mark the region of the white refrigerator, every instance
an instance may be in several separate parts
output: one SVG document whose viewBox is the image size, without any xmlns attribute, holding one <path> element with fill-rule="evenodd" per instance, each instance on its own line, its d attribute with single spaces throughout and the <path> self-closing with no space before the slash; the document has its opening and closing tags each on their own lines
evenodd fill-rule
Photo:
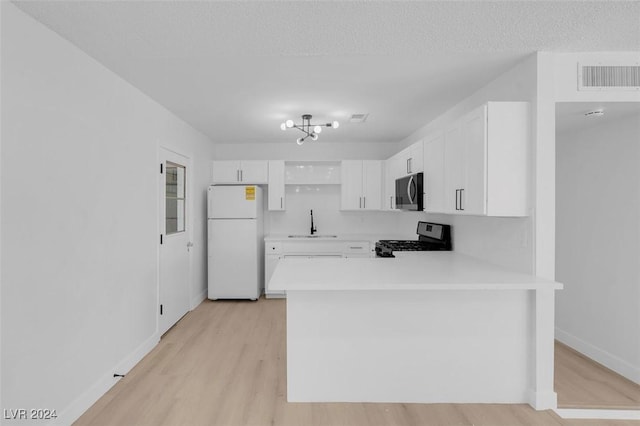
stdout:
<svg viewBox="0 0 640 426">
<path fill-rule="evenodd" d="M 220 299 L 246 299 L 257 300 L 262 293 L 264 268 L 263 237 L 263 201 L 261 188 L 253 185 L 213 185 L 208 188 L 208 298 L 213 300 Z"/>
</svg>

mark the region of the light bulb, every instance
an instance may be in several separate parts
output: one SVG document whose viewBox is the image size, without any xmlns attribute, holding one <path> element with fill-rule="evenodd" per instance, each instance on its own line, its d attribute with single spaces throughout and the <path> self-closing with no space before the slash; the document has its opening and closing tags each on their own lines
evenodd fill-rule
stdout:
<svg viewBox="0 0 640 426">
<path fill-rule="evenodd" d="M 287 126 L 286 127 L 286 123 L 281 123 L 280 127 L 282 131 L 286 130 Z"/>
<path fill-rule="evenodd" d="M 304 139 L 302 138 L 298 138 L 296 141 L 296 142 L 298 145 L 302 145 L 304 141 Z"/>
<path fill-rule="evenodd" d="M 322 127 L 318 125 L 317 124 L 314 128 L 314 133 L 318 134 L 321 133 L 322 129 Z"/>
<path fill-rule="evenodd" d="M 287 120 L 285 123 L 286 127 L 291 128 L 295 125 L 294 124 L 292 120 Z"/>
<path fill-rule="evenodd" d="M 339 126 L 339 122 L 337 121 L 333 121 L 332 123 L 332 127 L 334 128 L 338 128 Z"/>
<path fill-rule="evenodd" d="M 312 140 L 316 141 L 318 139 L 318 135 L 314 133 L 312 133 L 311 136 Z"/>
</svg>

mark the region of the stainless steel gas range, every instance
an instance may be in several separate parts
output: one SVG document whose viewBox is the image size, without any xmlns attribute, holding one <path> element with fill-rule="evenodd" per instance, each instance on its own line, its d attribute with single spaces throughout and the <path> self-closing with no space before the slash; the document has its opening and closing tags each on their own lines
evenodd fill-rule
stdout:
<svg viewBox="0 0 640 426">
<path fill-rule="evenodd" d="M 452 248 L 450 225 L 441 224 L 419 221 L 416 232 L 418 236 L 418 240 L 381 240 L 376 242 L 375 249 L 377 257 L 395 257 L 393 251 L 450 251 Z"/>
</svg>

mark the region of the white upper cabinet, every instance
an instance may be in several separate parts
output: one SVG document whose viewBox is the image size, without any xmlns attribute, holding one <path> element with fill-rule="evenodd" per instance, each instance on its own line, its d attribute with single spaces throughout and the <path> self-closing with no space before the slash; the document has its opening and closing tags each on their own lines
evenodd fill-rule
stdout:
<svg viewBox="0 0 640 426">
<path fill-rule="evenodd" d="M 425 139 L 423 148 L 424 150 L 424 175 L 423 179 L 424 197 L 424 209 L 426 212 L 439 213 L 447 212 L 445 197 L 445 139 L 443 133 L 439 133 Z"/>
<path fill-rule="evenodd" d="M 424 170 L 423 159 L 423 143 L 424 142 L 420 141 L 413 144 L 409 147 L 409 155 L 408 159 L 409 165 L 409 174 L 413 174 L 425 171 Z"/>
<path fill-rule="evenodd" d="M 239 161 L 213 161 L 212 170 L 212 183 L 238 183 L 239 179 Z"/>
<path fill-rule="evenodd" d="M 358 160 L 343 160 L 341 166 L 341 210 L 358 210 L 362 208 L 362 176 L 363 170 L 362 165 L 362 161 Z"/>
<path fill-rule="evenodd" d="M 363 167 L 363 173 L 362 178 L 363 182 L 362 186 L 363 202 L 363 209 L 368 210 L 381 210 L 382 184 L 382 161 L 374 160 L 366 160 L 362 161 Z"/>
<path fill-rule="evenodd" d="M 268 161 L 268 210 L 273 211 L 280 211 L 285 210 L 285 165 L 283 160 Z"/>
<path fill-rule="evenodd" d="M 398 153 L 394 157 L 398 156 L 397 161 L 401 163 L 401 172 L 400 177 L 425 171 L 424 170 L 423 159 L 423 142 L 419 141 L 411 145 Z"/>
<path fill-rule="evenodd" d="M 384 190 L 381 209 L 386 210 L 391 210 L 396 211 L 395 180 L 404 175 L 403 162 L 402 158 L 397 154 L 392 157 L 384 161 L 383 188 Z"/>
<path fill-rule="evenodd" d="M 268 162 L 263 160 L 245 160 L 243 161 L 235 160 L 229 161 L 213 161 L 212 172 L 212 181 L 214 184 L 225 183 L 267 184 L 268 180 Z"/>
<path fill-rule="evenodd" d="M 341 210 L 381 210 L 382 185 L 382 162 L 375 160 L 343 160 L 341 166 Z"/>
<path fill-rule="evenodd" d="M 461 137 L 461 127 L 459 121 L 444 130 L 444 188 L 445 212 L 450 213 L 460 213 L 459 202 L 459 194 L 460 190 L 464 185 L 464 150 L 463 141 Z"/>
<path fill-rule="evenodd" d="M 464 186 L 460 194 L 460 207 L 465 213 L 475 215 L 482 215 L 486 214 L 487 190 L 487 164 L 486 160 L 487 154 L 487 123 L 486 106 L 476 110 L 462 120 L 461 127 L 461 137 L 464 148 L 463 158 L 464 174 Z"/>
<path fill-rule="evenodd" d="M 527 102 L 490 102 L 460 118 L 444 131 L 444 212 L 459 214 L 499 216 L 526 216 L 528 208 L 528 195 L 527 178 L 528 174 L 529 106 Z M 425 153 L 425 160 L 428 168 L 432 167 Z M 438 192 L 427 183 L 427 189 Z M 429 144 L 429 152 L 436 149 Z"/>
<path fill-rule="evenodd" d="M 264 184 L 268 183 L 268 161 L 260 160 L 252 160 L 250 161 L 244 160 L 240 162 L 240 169 L 241 181 L 244 183 Z"/>
</svg>

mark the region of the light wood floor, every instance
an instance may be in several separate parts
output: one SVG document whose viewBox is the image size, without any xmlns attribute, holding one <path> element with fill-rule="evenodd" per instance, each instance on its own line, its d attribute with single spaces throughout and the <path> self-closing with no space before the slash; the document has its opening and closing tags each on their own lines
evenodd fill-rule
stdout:
<svg viewBox="0 0 640 426">
<path fill-rule="evenodd" d="M 558 408 L 592 408 L 615 409 L 640 409 L 640 386 L 586 357 L 560 342 L 556 342 L 555 349 L 555 389 L 558 395 Z"/>
<path fill-rule="evenodd" d="M 405 425 L 418 426 L 475 425 L 500 426 L 536 425 L 543 426 L 568 425 L 632 425 L 639 426 L 637 421 L 608 421 L 562 420 L 551 411 L 537 412 L 527 405 L 471 404 L 432 404 L 286 403 L 286 363 L 285 300 L 261 300 L 257 302 L 206 301 L 186 316 L 162 338 L 161 342 L 135 367 L 77 421 L 75 425 L 218 425 L 225 426 L 248 425 L 334 426 Z"/>
</svg>

